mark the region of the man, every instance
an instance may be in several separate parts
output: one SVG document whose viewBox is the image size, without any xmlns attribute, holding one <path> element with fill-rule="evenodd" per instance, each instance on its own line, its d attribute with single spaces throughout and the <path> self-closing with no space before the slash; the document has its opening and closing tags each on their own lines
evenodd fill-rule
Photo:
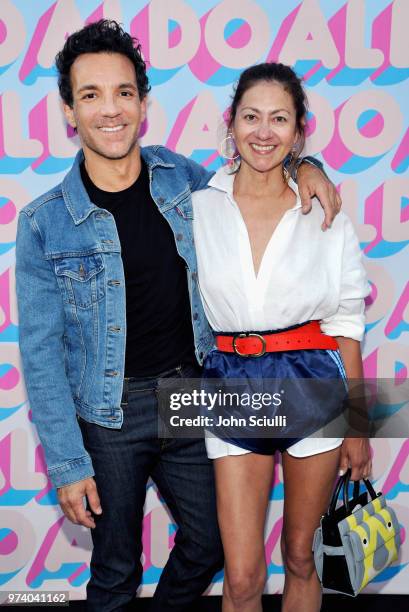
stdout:
<svg viewBox="0 0 409 612">
<path fill-rule="evenodd" d="M 63 182 L 24 208 L 20 213 L 16 253 L 16 269 L 20 322 L 20 343 L 26 383 L 34 419 L 45 451 L 49 476 L 57 491 L 62 510 L 72 522 L 90 527 L 94 546 L 87 594 L 88 610 L 102 612 L 125 610 L 141 581 L 141 534 L 147 478 L 152 477 L 178 525 L 174 548 L 163 571 L 151 607 L 156 612 L 191 610 L 191 603 L 205 590 L 215 572 L 222 567 L 223 555 L 217 524 L 212 467 L 206 456 L 203 440 L 158 440 L 156 385 L 162 377 L 198 377 L 199 366 L 214 342 L 200 303 L 192 235 L 190 191 L 203 188 L 211 175 L 195 163 L 162 147 L 138 147 L 138 132 L 146 114 L 147 76 L 139 48 L 116 22 L 101 20 L 71 35 L 57 57 L 60 92 L 67 121 L 77 132 L 83 147 Z M 333 187 L 319 171 L 311 166 L 303 170 L 307 179 L 301 187 L 307 195 L 329 193 L 335 209 L 338 204 Z M 333 215 L 328 205 L 325 218 L 328 225 Z"/>
</svg>

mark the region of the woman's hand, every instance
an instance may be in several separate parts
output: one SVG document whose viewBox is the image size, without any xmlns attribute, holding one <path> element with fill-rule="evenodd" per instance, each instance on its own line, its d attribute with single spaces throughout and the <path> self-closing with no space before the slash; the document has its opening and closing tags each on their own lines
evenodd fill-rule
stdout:
<svg viewBox="0 0 409 612">
<path fill-rule="evenodd" d="M 344 474 L 350 466 L 351 470 L 351 480 L 356 481 L 363 478 L 368 478 L 372 469 L 372 464 L 370 446 L 368 438 L 345 438 L 341 447 L 341 451 L 339 471 L 340 476 Z"/>
<path fill-rule="evenodd" d="M 336 215 L 341 210 L 342 201 L 333 184 L 320 170 L 311 164 L 307 163 L 302 163 L 297 171 L 297 182 L 302 205 L 302 211 L 304 214 L 310 212 L 312 204 L 311 198 L 315 196 L 320 202 L 324 210 L 325 218 L 321 226 L 324 231 L 331 226 L 331 224 Z"/>
</svg>

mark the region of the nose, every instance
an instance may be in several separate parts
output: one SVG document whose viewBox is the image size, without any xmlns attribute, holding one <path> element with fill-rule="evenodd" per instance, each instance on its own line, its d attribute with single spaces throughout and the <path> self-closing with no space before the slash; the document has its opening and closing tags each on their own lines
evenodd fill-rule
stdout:
<svg viewBox="0 0 409 612">
<path fill-rule="evenodd" d="M 114 95 L 108 94 L 103 97 L 101 106 L 100 110 L 102 115 L 109 117 L 115 117 L 121 113 L 121 109 L 116 96 Z"/>
<path fill-rule="evenodd" d="M 268 120 L 261 120 L 257 127 L 256 133 L 257 137 L 261 140 L 267 140 L 272 137 L 273 131 L 271 124 Z"/>
</svg>

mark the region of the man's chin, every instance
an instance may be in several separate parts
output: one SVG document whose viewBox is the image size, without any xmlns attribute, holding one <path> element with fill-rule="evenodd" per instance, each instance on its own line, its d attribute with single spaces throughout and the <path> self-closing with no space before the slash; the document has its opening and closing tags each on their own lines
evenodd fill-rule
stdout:
<svg viewBox="0 0 409 612">
<path fill-rule="evenodd" d="M 125 153 L 113 153 L 103 154 L 101 155 L 107 159 L 114 160 L 120 160 L 125 158 L 128 157 L 130 152 L 129 151 Z"/>
<path fill-rule="evenodd" d="M 102 158 L 114 161 L 115 160 L 119 160 L 124 159 L 131 155 L 134 150 L 139 146 L 135 143 L 131 146 L 126 148 L 116 149 L 104 149 L 97 147 L 91 147 L 87 144 L 87 148 L 91 150 L 95 154 Z"/>
</svg>

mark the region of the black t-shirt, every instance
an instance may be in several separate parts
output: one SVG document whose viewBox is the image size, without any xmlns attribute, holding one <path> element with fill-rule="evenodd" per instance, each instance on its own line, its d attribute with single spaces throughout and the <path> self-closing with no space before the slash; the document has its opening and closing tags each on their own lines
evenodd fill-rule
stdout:
<svg viewBox="0 0 409 612">
<path fill-rule="evenodd" d="M 153 376 L 188 362 L 194 362 L 194 344 L 187 281 L 186 264 L 177 251 L 173 232 L 169 224 L 159 211 L 150 194 L 149 179 L 146 165 L 143 161 L 139 178 L 127 189 L 117 192 L 106 192 L 95 186 L 86 172 L 85 165 L 81 163 L 81 175 L 86 191 L 94 204 L 110 212 L 114 217 L 121 245 L 126 289 L 127 336 L 125 362 L 125 377 L 144 377 Z"/>
</svg>

